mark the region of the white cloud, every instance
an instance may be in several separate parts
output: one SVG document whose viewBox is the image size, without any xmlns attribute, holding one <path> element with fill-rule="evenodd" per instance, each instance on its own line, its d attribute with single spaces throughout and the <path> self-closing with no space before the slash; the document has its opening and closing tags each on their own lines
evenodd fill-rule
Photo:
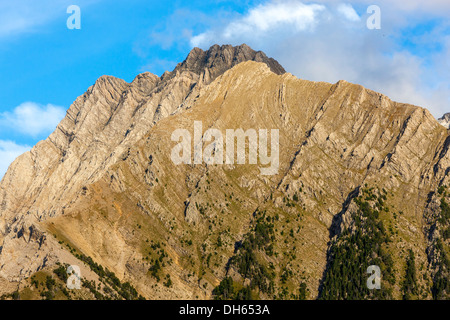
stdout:
<svg viewBox="0 0 450 320">
<path fill-rule="evenodd" d="M 41 135 L 45 135 L 51 133 L 65 116 L 65 108 L 49 104 L 45 106 L 32 102 L 25 102 L 13 109 L 13 112 L 5 112 L 0 115 L 0 125 L 4 128 L 9 128 L 9 129 L 22 134 L 36 138 Z"/>
<path fill-rule="evenodd" d="M 338 7 L 338 12 L 340 13 L 346 18 L 351 21 L 358 21 L 361 19 L 353 7 L 349 4 L 340 4 Z"/>
<path fill-rule="evenodd" d="M 73 4 L 73 0 L 16 0 L 12 1 L 0 1 L 0 38 L 24 33 L 35 32 L 44 25 L 58 18 L 65 19 L 69 17 L 66 10 L 69 5 Z M 102 0 L 77 0 L 76 4 L 81 6 L 82 12 L 87 6 Z M 65 23 L 61 23 L 61 27 L 65 28 Z"/>
<path fill-rule="evenodd" d="M 17 157 L 25 152 L 30 151 L 31 147 L 24 145 L 19 145 L 14 142 L 10 141 L 0 140 L 0 179 L 2 179 L 7 170 L 9 166 Z"/>
</svg>

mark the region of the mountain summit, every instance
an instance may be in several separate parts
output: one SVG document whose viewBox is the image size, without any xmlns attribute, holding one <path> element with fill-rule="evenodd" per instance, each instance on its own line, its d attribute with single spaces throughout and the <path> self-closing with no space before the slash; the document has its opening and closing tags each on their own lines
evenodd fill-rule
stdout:
<svg viewBox="0 0 450 320">
<path fill-rule="evenodd" d="M 334 84 L 301 80 L 288 73 L 274 60 L 245 46 L 215 46 L 206 51 L 196 48 L 174 70 L 159 77 L 150 73 L 139 74 L 131 83 L 109 76 L 103 76 L 70 106 L 66 116 L 51 135 L 13 162 L 0 184 L 0 291 L 28 298 L 136 299 L 144 297 L 154 299 L 249 299 L 357 299 L 448 298 L 450 218 L 449 134 L 426 109 L 392 101 L 384 95 L 344 81 Z M 172 138 L 177 129 L 196 140 L 194 124 L 202 124 L 204 150 L 219 142 L 208 144 L 206 129 L 217 135 L 230 129 L 259 132 L 274 129 L 279 131 L 279 170 L 272 176 L 260 175 L 260 163 L 231 164 L 191 163 L 175 164 L 172 160 L 173 149 L 178 143 Z M 70 265 L 78 267 L 83 286 L 79 291 L 64 292 L 65 270 Z M 383 274 L 381 290 L 370 290 L 366 284 L 368 266 L 378 266 Z M 57 284 L 45 287 L 41 283 L 50 278 Z"/>
<path fill-rule="evenodd" d="M 447 128 L 450 128 L 450 113 L 445 113 L 442 117 L 438 119 L 438 122 L 442 125 Z"/>
</svg>

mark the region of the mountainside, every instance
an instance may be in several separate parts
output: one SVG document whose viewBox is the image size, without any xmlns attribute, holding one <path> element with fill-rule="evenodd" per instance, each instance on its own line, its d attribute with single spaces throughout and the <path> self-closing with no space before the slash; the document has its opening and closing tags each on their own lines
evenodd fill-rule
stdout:
<svg viewBox="0 0 450 320">
<path fill-rule="evenodd" d="M 450 113 L 445 113 L 442 117 L 438 119 L 438 122 L 445 127 L 449 129 L 450 127 Z"/>
<path fill-rule="evenodd" d="M 12 164 L 0 184 L 0 294 L 18 291 L 21 297 L 57 297 L 55 289 L 32 284 L 38 277 L 56 277 L 51 271 L 67 264 L 80 266 L 83 279 L 81 298 L 207 299 L 214 298 L 346 299 L 369 298 L 449 298 L 449 267 L 450 209 L 448 205 L 449 134 L 426 109 L 389 100 L 386 96 L 344 81 L 334 84 L 301 80 L 288 73 L 274 60 L 244 45 L 237 47 L 215 45 L 206 52 L 196 48 L 174 70 L 159 77 L 149 73 L 140 74 L 130 83 L 105 75 L 74 102 L 54 133 Z M 260 169 L 269 166 L 261 162 L 241 164 L 174 163 L 172 133 L 177 129 L 186 129 L 195 140 L 194 124 L 200 122 L 203 132 L 213 128 L 225 133 L 227 129 L 262 130 L 279 129 L 279 165 L 274 175 L 262 175 Z M 374 292 L 366 288 L 368 265 L 378 265 L 382 272 L 382 289 Z"/>
</svg>

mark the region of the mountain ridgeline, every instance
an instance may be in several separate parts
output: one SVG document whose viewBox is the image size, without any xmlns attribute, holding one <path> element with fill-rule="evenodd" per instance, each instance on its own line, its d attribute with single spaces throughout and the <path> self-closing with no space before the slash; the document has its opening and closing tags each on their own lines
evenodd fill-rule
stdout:
<svg viewBox="0 0 450 320">
<path fill-rule="evenodd" d="M 286 72 L 278 62 L 246 46 L 215 45 L 206 51 L 196 48 L 174 70 L 159 77 L 148 72 L 140 74 L 130 83 L 111 76 L 103 76 L 70 106 L 65 117 L 49 137 L 15 160 L 0 183 L 0 297 L 8 299 L 450 299 L 450 293 L 450 183 L 448 175 L 450 166 L 449 133 L 426 109 L 392 101 L 384 95 L 345 81 L 333 84 L 299 79 Z M 279 130 L 279 168 L 274 175 L 261 175 L 261 163 L 174 163 L 170 155 L 175 144 L 171 134 L 178 129 L 187 130 L 193 137 L 195 121 L 202 123 L 203 131 L 213 128 L 225 133 L 227 129 Z M 381 270 L 380 289 L 368 288 L 368 266 L 376 266 Z M 67 289 L 67 266 L 75 266 L 80 280 L 80 289 Z"/>
</svg>

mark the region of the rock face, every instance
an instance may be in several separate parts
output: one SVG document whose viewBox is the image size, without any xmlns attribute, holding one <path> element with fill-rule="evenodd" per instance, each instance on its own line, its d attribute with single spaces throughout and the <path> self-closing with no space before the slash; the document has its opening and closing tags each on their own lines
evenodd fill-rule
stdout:
<svg viewBox="0 0 450 320">
<path fill-rule="evenodd" d="M 450 113 L 445 113 L 442 117 L 438 119 L 438 122 L 442 125 L 448 129 L 450 128 Z"/>
<path fill-rule="evenodd" d="M 256 52 L 248 46 L 244 44 L 243 45 L 235 47 L 228 45 L 221 46 L 217 45 L 212 46 L 208 51 L 204 51 L 198 48 L 194 48 L 190 53 L 185 61 L 177 65 L 174 71 L 170 73 L 166 73 L 163 78 L 168 78 L 173 77 L 184 71 L 190 71 L 200 75 L 204 82 L 208 84 L 227 70 L 240 63 L 246 61 L 253 61 L 265 63 L 270 69 L 273 72 L 280 75 L 286 72 L 282 66 L 277 61 L 272 58 L 268 58 L 264 53 L 260 51 Z"/>
<path fill-rule="evenodd" d="M 385 255 L 393 255 L 393 268 L 399 271 L 395 283 L 390 286 L 393 298 L 402 298 L 401 282 L 409 248 L 415 252 L 417 272 L 431 281 L 417 280 L 421 297 L 445 297 L 449 291 L 436 284 L 448 275 L 447 256 L 449 227 L 446 215 L 450 139 L 446 130 L 423 108 L 394 102 L 380 94 L 343 80 L 333 84 L 300 80 L 288 73 L 272 58 L 243 46 L 213 46 L 207 52 L 194 48 L 185 61 L 159 78 L 149 73 L 138 75 L 131 84 L 110 76 L 102 77 L 70 106 L 65 118 L 51 135 L 13 163 L 0 184 L 0 278 L 7 283 L 15 283 L 64 259 L 65 250 L 57 243 L 63 241 L 97 263 L 113 271 L 119 279 L 134 284 L 139 293 L 148 298 L 184 299 L 210 299 L 213 290 L 225 276 L 250 287 L 254 298 L 296 298 L 299 283 L 305 283 L 309 298 L 321 297 L 332 274 L 333 251 L 350 229 L 355 235 L 363 188 L 374 189 L 365 206 L 375 206 L 376 196 L 384 198 L 378 223 L 385 225 L 391 241 L 382 245 Z M 174 164 L 170 157 L 176 144 L 171 136 L 175 129 L 186 129 L 194 137 L 194 121 L 202 122 L 203 132 L 212 127 L 224 133 L 229 129 L 279 129 L 279 169 L 273 176 L 262 176 L 259 169 L 266 164 Z M 164 265 L 155 267 L 156 259 Z"/>
</svg>

